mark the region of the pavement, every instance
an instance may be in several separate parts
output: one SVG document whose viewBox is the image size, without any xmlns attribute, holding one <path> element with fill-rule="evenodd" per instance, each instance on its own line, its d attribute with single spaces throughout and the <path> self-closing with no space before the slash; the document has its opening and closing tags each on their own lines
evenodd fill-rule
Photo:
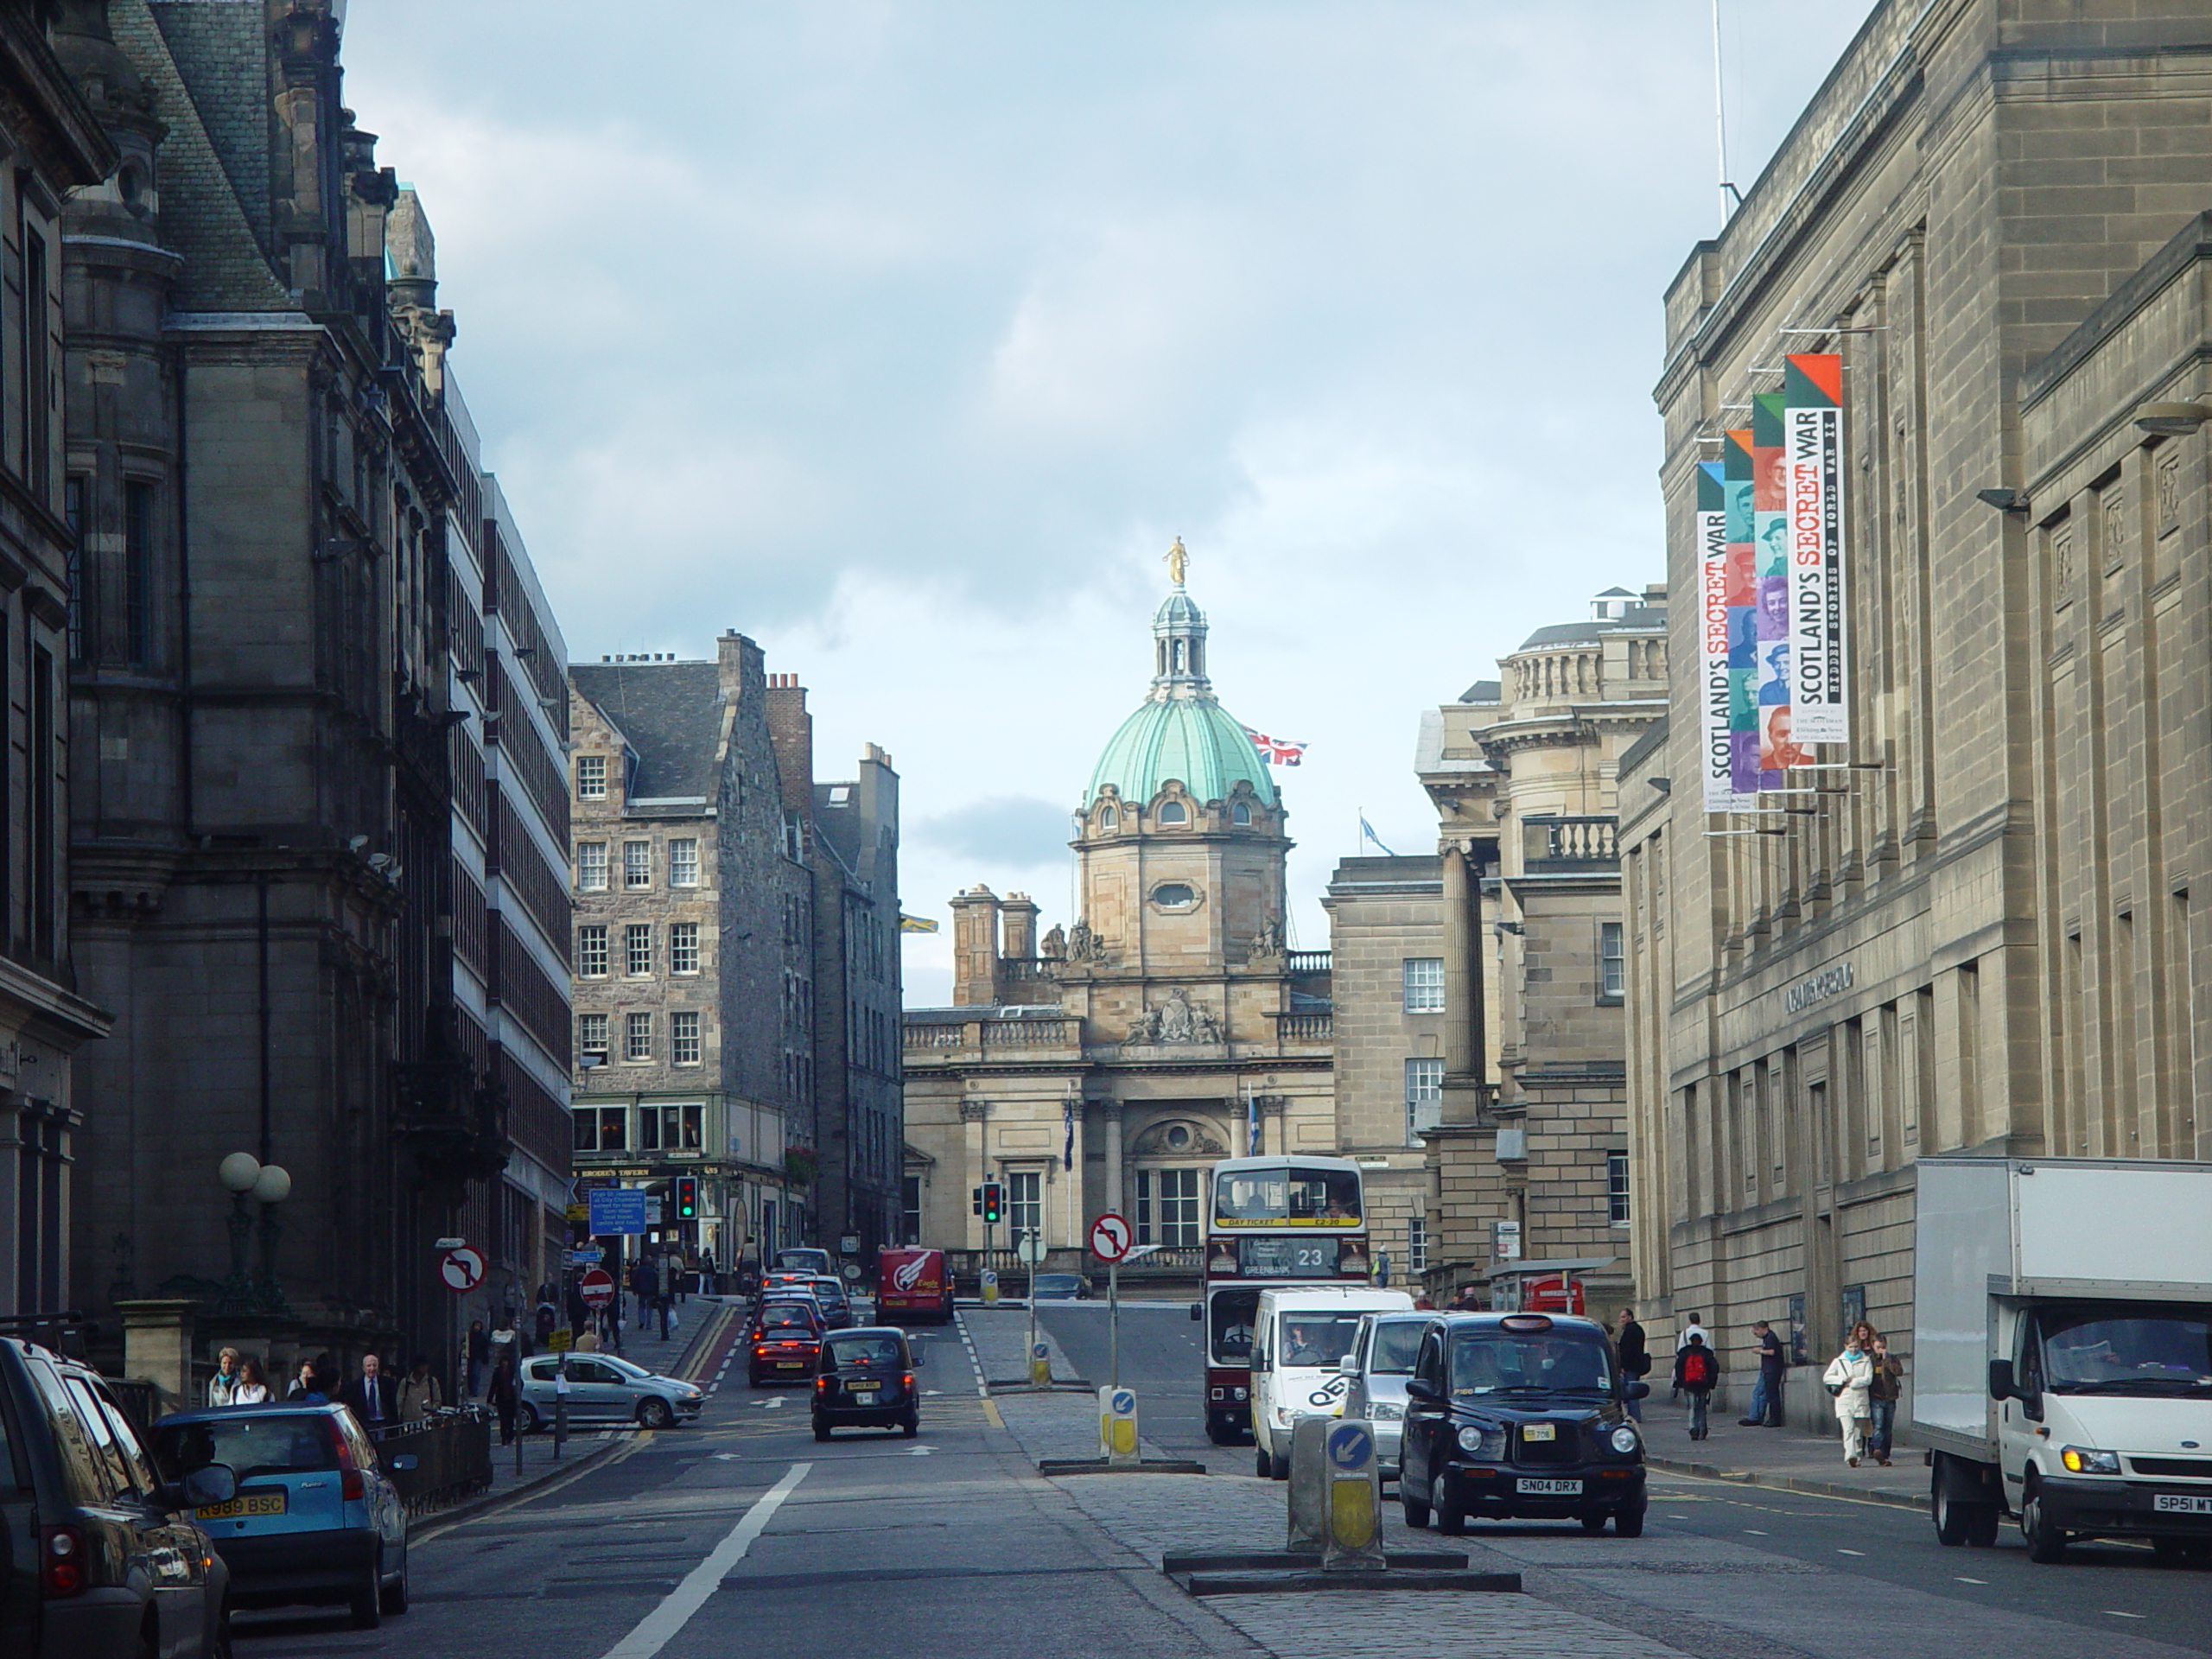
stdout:
<svg viewBox="0 0 2212 1659">
<path fill-rule="evenodd" d="M 1522 1594 L 1338 1591 L 1191 1598 L 1160 1569 L 1170 1552 L 1279 1548 L 1286 1540 L 1286 1487 L 1255 1478 L 1250 1448 L 1211 1446 L 1204 1437 L 1196 1327 L 1179 1306 L 1123 1310 L 1121 1381 L 1138 1392 L 1146 1452 L 1200 1459 L 1207 1475 L 1039 1476 L 1039 1456 L 1088 1455 L 1095 1447 L 1095 1402 L 1084 1394 L 987 1387 L 989 1376 L 1021 1376 L 1029 1323 L 1021 1309 L 963 1310 L 956 1326 L 912 1331 L 922 1403 L 920 1438 L 855 1430 L 814 1440 L 803 1387 L 749 1388 L 719 1342 L 685 1361 L 714 1391 L 700 1421 L 657 1433 L 626 1432 L 575 1465 L 469 1513 L 418 1526 L 410 1542 L 413 1610 L 371 1631 L 350 1629 L 342 1610 L 283 1609 L 238 1617 L 238 1659 L 468 1655 L 496 1659 L 805 1659 L 858 1651 L 944 1659 L 1259 1656 L 1265 1659 L 1551 1659 L 1567 1653 L 1605 1659 L 1955 1659 L 1961 1650 L 2003 1650 L 2007 1659 L 2167 1659 L 2212 1653 L 2212 1566 L 2159 1562 L 2146 1549 L 2076 1545 L 2063 1567 L 2031 1564 L 2010 1529 L 1993 1549 L 1943 1548 L 1924 1516 L 1889 1503 L 1881 1486 L 1844 1497 L 1653 1467 L 1646 1533 L 1630 1541 L 1556 1523 L 1480 1523 L 1459 1540 L 1407 1529 L 1395 1503 L 1385 1509 L 1386 1548 L 1464 1548 L 1476 1571 L 1520 1573 Z M 1786 1465 L 1802 1456 L 1808 1481 L 1841 1470 L 1835 1444 L 1728 1422 L 1688 1457 L 1728 1474 L 1798 1478 Z M 1103 1308 L 1077 1303 L 1039 1310 L 1055 1376 L 1104 1380 L 1112 1361 Z M 1663 1401 L 1646 1426 L 1658 1455 L 1693 1451 Z"/>
<path fill-rule="evenodd" d="M 1899 1442 L 1892 1447 L 1891 1466 L 1884 1468 L 1868 1458 L 1855 1470 L 1845 1463 L 1840 1436 L 1815 1436 L 1793 1427 L 1745 1427 L 1732 1414 L 1716 1410 L 1709 1415 L 1707 1437 L 1700 1442 L 1689 1440 L 1686 1411 L 1660 1392 L 1643 1402 L 1647 1461 L 1652 1465 L 1682 1473 L 1771 1488 L 1885 1503 L 1924 1511 L 1928 1505 L 1929 1476 L 1923 1449 Z"/>
</svg>

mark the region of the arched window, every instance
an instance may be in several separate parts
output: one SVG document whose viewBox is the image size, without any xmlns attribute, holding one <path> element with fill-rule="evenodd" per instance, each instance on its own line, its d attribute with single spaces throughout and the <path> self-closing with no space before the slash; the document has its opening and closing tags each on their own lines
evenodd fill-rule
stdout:
<svg viewBox="0 0 2212 1659">
<path fill-rule="evenodd" d="M 1232 823 L 1239 826 L 1249 826 L 1252 821 L 1252 814 L 1249 804 L 1240 801 L 1234 804 L 1231 816 Z"/>
<path fill-rule="evenodd" d="M 1185 642 L 1180 639 L 1173 640 L 1172 646 L 1173 671 L 1179 674 L 1185 670 Z"/>
<path fill-rule="evenodd" d="M 1188 820 L 1187 810 L 1179 801 L 1170 800 L 1162 804 L 1158 810 L 1157 820 L 1162 825 L 1174 824 L 1179 825 L 1186 823 Z"/>
<path fill-rule="evenodd" d="M 1113 805 L 1108 804 L 1102 810 L 1099 818 L 1099 823 L 1102 830 L 1112 830 L 1118 828 L 1118 812 Z"/>
</svg>

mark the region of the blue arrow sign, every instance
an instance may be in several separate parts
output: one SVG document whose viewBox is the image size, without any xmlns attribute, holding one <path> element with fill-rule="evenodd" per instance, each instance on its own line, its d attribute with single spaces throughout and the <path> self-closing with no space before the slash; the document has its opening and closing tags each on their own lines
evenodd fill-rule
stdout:
<svg viewBox="0 0 2212 1659">
<path fill-rule="evenodd" d="M 1359 1473 L 1366 1469 L 1373 1456 L 1372 1435 L 1363 1425 L 1355 1422 L 1338 1424 L 1330 1429 L 1325 1443 L 1326 1455 L 1332 1468 L 1345 1473 Z"/>
<path fill-rule="evenodd" d="M 1120 1390 L 1114 1393 L 1111 1397 L 1112 1410 L 1117 1414 L 1128 1414 L 1135 1409 L 1135 1396 L 1132 1390 Z"/>
</svg>

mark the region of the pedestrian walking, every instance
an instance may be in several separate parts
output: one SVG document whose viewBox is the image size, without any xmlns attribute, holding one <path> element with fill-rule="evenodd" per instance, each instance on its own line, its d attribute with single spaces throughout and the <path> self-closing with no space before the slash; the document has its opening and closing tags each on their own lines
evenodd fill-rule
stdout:
<svg viewBox="0 0 2212 1659">
<path fill-rule="evenodd" d="M 378 1356 L 372 1353 L 362 1357 L 360 1374 L 340 1389 L 340 1402 L 349 1408 L 362 1427 L 372 1435 L 397 1423 L 397 1397 L 391 1377 L 382 1372 Z"/>
<path fill-rule="evenodd" d="M 674 1252 L 664 1249 L 658 1257 L 655 1287 L 657 1298 L 655 1307 L 660 1320 L 662 1341 L 666 1341 L 670 1335 L 670 1319 L 675 1295 L 676 1276 Z"/>
<path fill-rule="evenodd" d="M 1890 1353 L 1886 1338 L 1878 1333 L 1872 1338 L 1872 1373 L 1869 1390 L 1871 1421 L 1869 1450 L 1881 1467 L 1890 1467 L 1895 1417 L 1899 1397 L 1903 1361 Z"/>
<path fill-rule="evenodd" d="M 1783 1427 L 1782 1396 L 1786 1359 L 1781 1341 L 1767 1320 L 1755 1320 L 1751 1328 L 1759 1350 L 1759 1371 L 1746 1417 L 1738 1421 L 1738 1426 Z"/>
<path fill-rule="evenodd" d="M 1684 1346 L 1677 1352 L 1674 1370 L 1674 1390 L 1687 1398 L 1688 1405 L 1688 1433 L 1692 1440 L 1702 1440 L 1709 1433 L 1708 1414 L 1710 1397 L 1719 1378 L 1716 1357 L 1707 1345 L 1702 1330 L 1692 1332 Z"/>
<path fill-rule="evenodd" d="M 265 1382 L 261 1364 L 251 1357 L 243 1357 L 239 1362 L 238 1382 L 232 1392 L 229 1403 L 234 1407 L 267 1403 L 273 1396 Z"/>
<path fill-rule="evenodd" d="M 327 1389 L 322 1380 L 322 1375 L 316 1360 L 311 1357 L 302 1357 L 298 1363 L 295 1378 L 287 1391 L 286 1401 L 319 1404 L 327 1404 Z"/>
<path fill-rule="evenodd" d="M 442 1393 L 437 1380 L 431 1373 L 427 1357 L 418 1355 L 413 1360 L 407 1376 L 401 1383 L 398 1395 L 398 1410 L 400 1421 L 409 1422 L 419 1421 L 442 1407 Z"/>
<path fill-rule="evenodd" d="M 490 1355 L 490 1339 L 482 1318 L 473 1319 L 465 1336 L 463 1353 L 467 1396 L 474 1400 L 480 1394 L 484 1373 L 488 1364 Z"/>
<path fill-rule="evenodd" d="M 588 1331 L 591 1323 L 591 1313 L 582 1294 L 580 1275 L 571 1274 L 566 1285 L 566 1309 L 569 1328 L 573 1335 L 579 1337 Z"/>
<path fill-rule="evenodd" d="M 225 1346 L 219 1351 L 216 1374 L 208 1382 L 206 1403 L 211 1408 L 224 1408 L 231 1404 L 238 1381 L 240 1354 L 235 1347 Z"/>
<path fill-rule="evenodd" d="M 518 1402 L 515 1370 L 512 1359 L 503 1355 L 494 1364 L 485 1397 L 497 1416 L 499 1427 L 499 1443 L 504 1446 L 512 1445 L 514 1440 Z"/>
<path fill-rule="evenodd" d="M 1843 1351 L 1829 1363 L 1822 1380 L 1834 1401 L 1834 1409 L 1841 1428 L 1847 1466 L 1858 1467 L 1866 1451 L 1866 1435 L 1871 1416 L 1871 1388 L 1873 1372 L 1871 1327 L 1862 1322 L 1854 1325 Z"/>
<path fill-rule="evenodd" d="M 1626 1378 L 1639 1379 L 1647 1375 L 1651 1366 L 1645 1329 L 1636 1320 L 1632 1307 L 1624 1306 L 1618 1313 L 1617 1328 L 1617 1351 L 1621 1371 Z M 1631 1397 L 1626 1401 L 1627 1414 L 1635 1421 L 1642 1421 L 1641 1400 Z"/>
<path fill-rule="evenodd" d="M 1688 1314 L 1686 1322 L 1676 1334 L 1676 1355 L 1688 1346 L 1693 1333 L 1702 1339 L 1710 1350 L 1710 1341 L 1701 1325 L 1700 1313 L 1694 1311 Z M 1673 1391 L 1673 1397 L 1679 1402 L 1681 1399 L 1681 1392 L 1678 1385 Z"/>
</svg>

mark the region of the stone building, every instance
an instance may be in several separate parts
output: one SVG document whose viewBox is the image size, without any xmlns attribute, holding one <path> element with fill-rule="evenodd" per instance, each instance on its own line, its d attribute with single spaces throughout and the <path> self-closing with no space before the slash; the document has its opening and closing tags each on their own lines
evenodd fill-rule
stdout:
<svg viewBox="0 0 2212 1659">
<path fill-rule="evenodd" d="M 438 309 L 429 227 L 341 103 L 338 7 L 315 0 L 215 6 L 70 0 L 53 37 L 114 146 L 109 171 L 63 211 L 58 264 L 67 305 L 67 429 L 56 475 L 81 543 L 70 654 L 70 891 L 81 989 L 119 1016 L 80 1071 L 75 1302 L 130 1306 L 130 1320 L 200 1319 L 200 1344 L 236 1337 L 281 1364 L 296 1352 L 449 1351 L 461 1306 L 438 1275 L 435 1239 L 462 1232 L 486 1252 L 499 1295 L 535 1270 L 568 1160 L 559 1116 L 567 1039 L 564 896 L 538 862 L 559 849 L 560 645 L 445 364 L 454 319 Z M 237 1152 L 289 1175 L 233 1199 L 216 1173 Z"/>
<path fill-rule="evenodd" d="M 1444 1054 L 1423 1064 L 1424 1131 L 1431 1180 L 1427 1278 L 1440 1292 L 1477 1278 L 1510 1260 L 1605 1262 L 1584 1278 L 1593 1313 L 1624 1300 L 1630 1281 L 1624 950 L 1616 836 L 1618 757 L 1665 714 L 1668 676 L 1666 590 L 1653 586 L 1638 596 L 1617 588 L 1596 597 L 1588 620 L 1540 628 L 1501 664 L 1501 680 L 1480 683 L 1424 721 L 1415 767 L 1440 815 L 1443 961 L 1436 973 Z"/>
<path fill-rule="evenodd" d="M 118 168 L 117 144 L 45 35 L 46 9 L 15 5 L 0 13 L 0 137 L 13 163 L 0 178 L 0 253 L 13 297 L 0 392 L 0 702 L 5 772 L 0 779 L 0 1316 L 59 1312 L 76 1305 L 84 1286 L 70 1268 L 70 1236 L 84 1198 L 72 1168 L 84 1158 L 84 1090 L 72 1056 L 110 1027 L 96 989 L 82 983 L 75 960 L 65 856 L 69 794 L 75 775 L 64 679 L 79 632 L 76 531 L 81 488 L 69 470 L 65 423 L 57 414 L 64 357 L 64 202 L 74 190 L 95 190 Z"/>
<path fill-rule="evenodd" d="M 1166 1246 L 1168 1267 L 1195 1272 L 1205 1168 L 1249 1148 L 1333 1153 L 1344 1144 L 1331 1078 L 1328 955 L 1286 948 L 1286 809 L 1249 734 L 1219 704 L 1205 671 L 1206 621 L 1179 580 L 1154 619 L 1154 674 L 1147 697 L 1108 742 L 1085 790 L 1074 842 L 1082 913 L 1039 938 L 1037 904 L 979 886 L 954 899 L 955 1006 L 906 1012 L 905 1097 L 911 1202 L 921 1243 L 974 1251 L 986 1242 L 969 1192 L 986 1176 L 1007 1182 L 1011 1224 L 1065 1252 L 1080 1248 L 1090 1216 L 1115 1208 L 1130 1218 L 1140 1242 Z"/>
<path fill-rule="evenodd" d="M 2212 48 L 2212 16 L 2101 0 L 2061 8 L 1917 0 L 1878 7 L 1722 235 L 1696 247 L 1666 296 L 1665 486 L 1671 580 L 1694 582 L 1694 467 L 1784 350 L 1836 350 L 1844 362 L 1850 743 L 1833 745 L 1758 817 L 1711 818 L 1700 810 L 1695 692 L 1678 676 L 1668 736 L 1623 766 L 1631 982 L 1637 1275 L 1656 1328 L 1695 1308 L 1742 1374 L 1745 1321 L 1801 1317 L 1815 1358 L 1861 1313 L 1909 1343 L 1916 1158 L 1956 1149 L 2118 1157 L 2212 1156 L 2202 1111 L 2212 1014 L 2194 968 L 2211 942 L 2190 876 L 2207 859 L 2207 503 L 2202 406 L 2163 416 L 2145 401 L 2197 405 L 2203 393 L 2202 209 L 2212 139 L 2197 66 Z M 1826 1401 L 1801 1388 L 1792 1408 L 1813 1418 Z M 1692 649 L 1694 618 L 1675 618 L 1676 648 Z"/>
</svg>

